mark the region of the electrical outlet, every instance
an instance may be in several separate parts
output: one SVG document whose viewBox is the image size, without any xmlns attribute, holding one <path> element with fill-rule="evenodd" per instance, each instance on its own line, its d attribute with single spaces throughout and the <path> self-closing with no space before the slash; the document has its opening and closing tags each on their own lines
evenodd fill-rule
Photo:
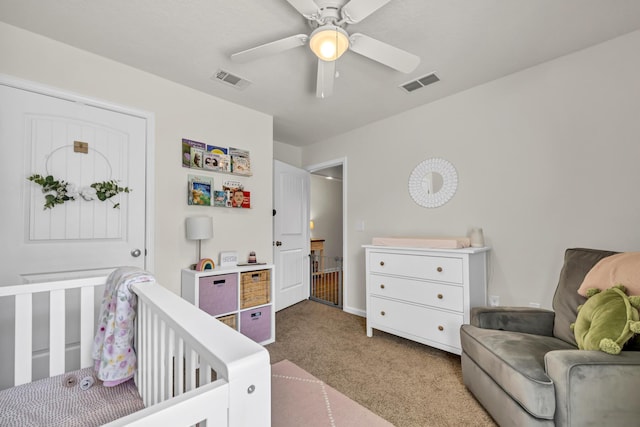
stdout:
<svg viewBox="0 0 640 427">
<path fill-rule="evenodd" d="M 500 297 L 495 295 L 491 295 L 490 297 L 489 295 L 489 305 L 493 307 L 499 306 L 500 304 Z"/>
<path fill-rule="evenodd" d="M 529 307 L 536 308 L 540 308 L 540 304 L 539 303 L 531 302 L 529 303 Z"/>
</svg>

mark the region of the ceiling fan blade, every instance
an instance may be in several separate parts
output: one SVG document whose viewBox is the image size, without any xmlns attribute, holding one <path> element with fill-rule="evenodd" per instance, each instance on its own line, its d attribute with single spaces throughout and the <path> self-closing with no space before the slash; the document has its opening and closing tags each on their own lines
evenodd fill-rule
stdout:
<svg viewBox="0 0 640 427">
<path fill-rule="evenodd" d="M 232 54 L 231 58 L 233 61 L 242 63 L 272 55 L 297 47 L 304 45 L 309 37 L 305 34 L 299 34 L 265 44 L 239 52 Z"/>
<path fill-rule="evenodd" d="M 355 33 L 350 35 L 350 50 L 392 68 L 405 73 L 410 73 L 420 64 L 420 58 L 415 55 L 360 33 Z"/>
<path fill-rule="evenodd" d="M 332 95 L 333 91 L 335 75 L 335 61 L 325 61 L 318 59 L 317 83 L 316 90 L 316 96 L 319 98 L 325 98 Z"/>
<path fill-rule="evenodd" d="M 377 10 L 391 1 L 392 0 L 351 0 L 343 6 L 341 10 L 342 17 L 350 24 L 359 22 Z"/>
<path fill-rule="evenodd" d="M 319 16 L 319 8 L 317 4 L 312 0 L 287 0 L 287 2 L 291 4 L 298 12 L 308 19 L 312 19 L 316 16 Z"/>
</svg>

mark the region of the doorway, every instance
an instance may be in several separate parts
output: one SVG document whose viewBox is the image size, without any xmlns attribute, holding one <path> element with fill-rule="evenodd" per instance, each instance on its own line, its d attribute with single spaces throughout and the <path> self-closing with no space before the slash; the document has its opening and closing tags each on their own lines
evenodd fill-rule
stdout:
<svg viewBox="0 0 640 427">
<path fill-rule="evenodd" d="M 345 207 L 344 202 L 344 173 L 346 159 L 339 159 L 334 161 L 312 166 L 307 169 L 311 172 L 310 183 L 310 269 L 310 299 L 332 306 L 342 308 L 344 304 L 344 286 L 345 280 L 344 249 L 345 245 L 344 230 Z"/>
</svg>

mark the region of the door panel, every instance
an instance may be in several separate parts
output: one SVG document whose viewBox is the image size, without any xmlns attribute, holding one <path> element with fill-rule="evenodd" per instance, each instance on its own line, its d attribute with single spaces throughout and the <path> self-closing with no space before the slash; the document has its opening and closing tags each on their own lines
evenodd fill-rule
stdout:
<svg viewBox="0 0 640 427">
<path fill-rule="evenodd" d="M 118 266 L 129 265 L 147 268 L 145 259 L 146 211 L 146 179 L 147 121 L 143 118 L 10 86 L 0 81 L 0 158 L 0 239 L 0 286 L 57 279 L 105 275 Z M 130 187 L 133 192 L 118 195 L 112 199 L 121 206 L 117 210 L 110 201 L 88 201 L 81 198 L 44 210 L 45 198 L 40 186 L 26 179 L 32 174 L 51 175 L 73 184 L 86 195 L 89 184 L 114 179 L 122 186 Z M 48 376 L 48 300 L 35 296 L 34 305 L 36 331 L 34 338 L 33 374 L 36 379 Z M 11 378 L 13 362 L 13 302 L 3 298 L 0 302 L 0 383 L 0 390 L 8 385 L 3 378 Z M 67 354 L 73 355 L 69 360 L 78 360 L 79 314 L 71 312 L 67 318 L 66 329 Z M 87 153 L 79 153 L 73 150 L 74 140 L 88 143 Z M 65 299 L 78 299 L 79 295 L 67 292 Z M 94 305 L 99 306 L 102 294 L 96 293 Z M 134 257 L 131 252 L 140 249 L 140 256 Z M 77 369 L 76 365 L 69 365 L 67 369 Z"/>
<path fill-rule="evenodd" d="M 276 290 L 275 303 L 277 311 L 301 301 L 309 297 L 309 189 L 310 177 L 308 172 L 279 161 L 274 161 L 274 263 L 278 272 L 275 283 Z"/>
<path fill-rule="evenodd" d="M 145 223 L 146 121 L 141 118 L 11 87 L 0 85 L 0 145 L 3 155 L 0 161 L 0 180 L 9 184 L 3 185 L 0 228 L 4 243 L 0 251 L 0 284 L 11 284 L 37 281 L 43 278 L 58 278 L 82 275 L 81 271 L 94 270 L 107 271 L 111 268 L 122 265 L 145 267 Z M 32 174 L 51 175 L 74 185 L 75 200 L 44 210 L 45 197 L 40 186 L 26 179 Z M 117 179 L 120 186 L 132 188 L 132 192 L 119 194 L 104 202 L 91 195 L 90 184 Z M 87 153 L 75 152 L 74 141 L 87 142 Z M 142 256 L 134 257 L 130 252 L 138 248 Z"/>
</svg>

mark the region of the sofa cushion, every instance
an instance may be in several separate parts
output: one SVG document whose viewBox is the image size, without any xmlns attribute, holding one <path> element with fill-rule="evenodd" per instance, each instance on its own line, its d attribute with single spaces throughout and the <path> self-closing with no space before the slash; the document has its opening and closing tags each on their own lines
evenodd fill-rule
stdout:
<svg viewBox="0 0 640 427">
<path fill-rule="evenodd" d="M 577 347 L 577 345 L 574 334 L 570 328 L 570 324 L 575 322 L 577 315 L 577 307 L 585 302 L 586 298 L 578 294 L 578 290 L 588 272 L 603 258 L 616 254 L 616 252 L 591 249 L 574 248 L 565 250 L 564 264 L 561 271 L 557 288 L 553 300 L 553 308 L 555 312 L 554 326 L 553 331 L 554 336 Z"/>
<path fill-rule="evenodd" d="M 512 398 L 516 401 L 528 412 L 536 418 L 553 419 L 555 411 L 555 389 L 553 383 L 546 374 L 544 366 L 544 356 L 548 351 L 556 350 L 575 349 L 575 347 L 555 337 L 541 336 L 522 333 L 478 328 L 470 325 L 462 325 L 461 330 L 461 338 L 463 351 Z"/>
</svg>

